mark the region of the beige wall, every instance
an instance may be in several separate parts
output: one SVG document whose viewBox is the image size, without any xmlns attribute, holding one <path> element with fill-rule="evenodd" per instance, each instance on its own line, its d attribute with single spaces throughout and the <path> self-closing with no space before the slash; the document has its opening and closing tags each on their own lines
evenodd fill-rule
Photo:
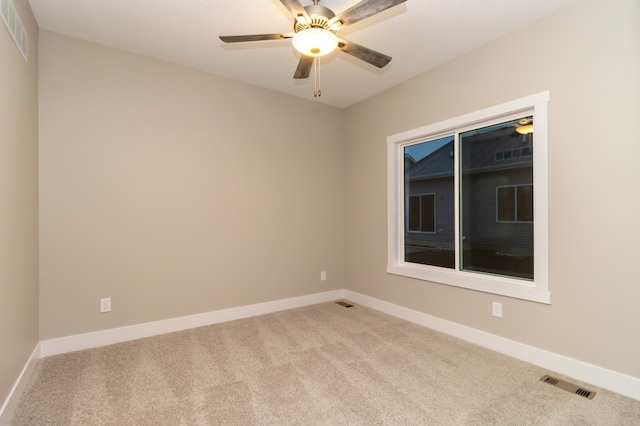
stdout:
<svg viewBox="0 0 640 426">
<path fill-rule="evenodd" d="M 37 187 L 38 173 L 37 167 L 38 115 L 37 99 L 38 35 L 37 27 L 26 0 L 14 0 L 13 2 L 28 35 L 29 59 L 25 62 L 4 24 L 0 21 L 0 406 L 5 399 L 38 342 L 38 191 Z"/>
<path fill-rule="evenodd" d="M 640 179 L 640 3 L 636 0 L 595 1 L 587 0 L 501 39 L 347 110 L 346 187 L 346 281 L 348 289 L 626 374 L 640 378 L 640 281 L 638 273 L 640 200 L 638 186 Z M 386 274 L 386 136 L 549 89 L 550 93 L 550 286 L 552 298 L 551 306 L 487 294 Z M 503 319 L 491 317 L 491 301 L 503 302 Z"/>
<path fill-rule="evenodd" d="M 43 31 L 40 40 L 40 180 L 41 340 L 343 288 L 343 200 L 343 121 L 339 110 L 158 61 Z M 99 298 L 112 297 L 112 313 L 99 314 Z M 327 270 L 328 282 L 320 283 L 320 270 Z"/>
</svg>

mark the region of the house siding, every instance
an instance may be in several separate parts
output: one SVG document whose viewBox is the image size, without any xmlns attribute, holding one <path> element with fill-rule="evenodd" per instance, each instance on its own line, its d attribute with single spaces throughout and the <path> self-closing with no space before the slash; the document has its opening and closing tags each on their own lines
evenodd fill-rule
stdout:
<svg viewBox="0 0 640 426">
<path fill-rule="evenodd" d="M 436 203 L 436 233 L 415 232 L 407 231 L 406 223 L 407 219 L 405 215 L 405 232 L 406 230 L 405 242 L 409 245 L 438 248 L 439 249 L 454 249 L 455 233 L 454 200 L 454 191 L 453 176 L 424 181 L 419 181 L 411 184 L 410 195 L 430 193 L 435 193 Z"/>
<path fill-rule="evenodd" d="M 510 170 L 509 173 L 496 172 L 467 175 L 463 176 L 463 199 L 469 201 L 462 206 L 463 215 L 462 232 L 465 243 L 478 248 L 489 248 L 498 252 L 512 255 L 519 254 L 533 255 L 533 222 L 498 222 L 496 215 L 497 204 L 496 195 L 496 188 L 500 186 L 509 185 L 532 184 L 532 166 Z"/>
</svg>

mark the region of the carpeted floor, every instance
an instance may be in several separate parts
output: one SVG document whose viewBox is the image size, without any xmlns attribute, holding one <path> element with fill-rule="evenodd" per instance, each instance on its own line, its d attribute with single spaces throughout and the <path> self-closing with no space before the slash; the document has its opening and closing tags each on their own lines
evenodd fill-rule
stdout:
<svg viewBox="0 0 640 426">
<path fill-rule="evenodd" d="M 592 401 L 539 381 L 540 377 L 551 372 L 361 306 L 346 308 L 331 302 L 307 307 L 42 359 L 16 409 L 12 425 L 411 425 L 640 425 L 640 402 L 570 379 L 573 383 L 598 393 Z"/>
</svg>

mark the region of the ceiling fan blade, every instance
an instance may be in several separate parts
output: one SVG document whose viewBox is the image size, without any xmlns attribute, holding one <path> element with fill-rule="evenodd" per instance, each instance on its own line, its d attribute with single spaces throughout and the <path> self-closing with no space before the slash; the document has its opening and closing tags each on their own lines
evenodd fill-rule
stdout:
<svg viewBox="0 0 640 426">
<path fill-rule="evenodd" d="M 301 55 L 301 57 L 294 75 L 294 79 L 301 79 L 308 78 L 314 61 L 314 56 Z"/>
<path fill-rule="evenodd" d="M 303 24 L 307 24 L 311 22 L 311 21 L 306 11 L 302 5 L 299 0 L 280 0 L 283 5 L 288 9 L 295 19 Z"/>
<path fill-rule="evenodd" d="M 293 34 L 287 34 L 266 34 L 250 35 L 228 36 L 221 36 L 219 37 L 223 42 L 228 43 L 246 42 L 268 40 L 277 40 L 293 38 Z"/>
<path fill-rule="evenodd" d="M 382 68 L 390 62 L 392 58 L 388 56 L 352 42 L 339 38 L 338 49 L 344 52 L 379 68 Z"/>
<path fill-rule="evenodd" d="M 328 26 L 332 26 L 335 22 L 341 22 L 343 27 L 347 25 L 352 24 L 376 14 L 406 1 L 407 0 L 363 0 L 340 14 L 329 21 Z"/>
</svg>

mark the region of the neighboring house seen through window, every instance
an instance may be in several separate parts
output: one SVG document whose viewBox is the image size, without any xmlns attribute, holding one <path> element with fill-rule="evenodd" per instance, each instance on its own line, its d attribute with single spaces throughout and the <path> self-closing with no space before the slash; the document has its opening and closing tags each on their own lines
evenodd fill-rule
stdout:
<svg viewBox="0 0 640 426">
<path fill-rule="evenodd" d="M 388 272 L 493 293 L 546 303 L 551 303 L 548 288 L 547 135 L 547 105 L 549 96 L 547 92 L 393 136 L 388 137 L 389 177 L 389 247 Z"/>
<path fill-rule="evenodd" d="M 497 203 L 496 210 L 497 222 L 533 222 L 533 184 L 528 185 L 522 185 L 500 186 L 496 188 L 496 197 Z"/>
<path fill-rule="evenodd" d="M 407 230 L 416 232 L 435 233 L 435 194 L 421 194 L 419 195 L 408 195 L 407 222 Z"/>
</svg>

